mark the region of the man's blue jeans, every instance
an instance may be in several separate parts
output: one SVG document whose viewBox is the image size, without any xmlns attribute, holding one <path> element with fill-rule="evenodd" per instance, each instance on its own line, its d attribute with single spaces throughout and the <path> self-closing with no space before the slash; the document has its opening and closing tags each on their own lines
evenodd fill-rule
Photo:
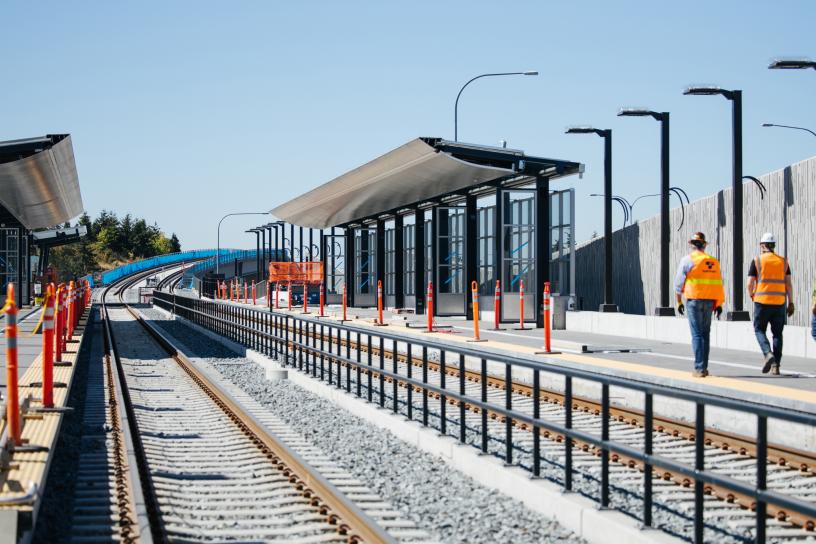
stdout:
<svg viewBox="0 0 816 544">
<path fill-rule="evenodd" d="M 812 328 L 811 333 L 814 340 L 816 340 L 816 315 L 813 315 L 812 318 Z"/>
<path fill-rule="evenodd" d="M 786 310 L 785 304 L 777 305 L 769 305 L 758 303 L 754 303 L 753 318 L 753 324 L 757 340 L 764 356 L 772 351 L 777 363 L 781 361 L 783 345 L 783 329 L 785 324 Z M 768 324 L 770 324 L 773 337 L 773 347 L 772 349 L 767 337 L 766 332 Z"/>
<path fill-rule="evenodd" d="M 688 320 L 690 327 L 692 339 L 692 345 L 695 357 L 695 370 L 700 371 L 707 370 L 710 347 L 710 332 L 714 302 L 713 300 L 696 299 L 689 299 L 686 304 Z"/>
</svg>

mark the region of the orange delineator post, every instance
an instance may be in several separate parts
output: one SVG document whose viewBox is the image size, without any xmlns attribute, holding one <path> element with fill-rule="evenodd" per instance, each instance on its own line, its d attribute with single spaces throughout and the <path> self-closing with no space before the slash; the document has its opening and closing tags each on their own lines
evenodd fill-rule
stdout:
<svg viewBox="0 0 816 544">
<path fill-rule="evenodd" d="M 291 311 L 292 309 L 292 286 L 291 282 L 289 282 L 287 288 L 287 296 L 288 310 Z"/>
<path fill-rule="evenodd" d="M 308 308 L 308 296 L 307 285 L 305 282 L 303 285 L 303 313 L 305 314 L 309 313 Z"/>
<path fill-rule="evenodd" d="M 254 307 L 256 304 L 256 286 L 255 282 L 253 282 L 251 290 L 252 298 L 252 302 Z"/>
<path fill-rule="evenodd" d="M 474 341 L 480 341 L 479 320 L 478 286 L 476 281 L 472 281 L 471 285 L 472 297 L 472 309 L 473 313 L 474 333 Z"/>
<path fill-rule="evenodd" d="M 42 368 L 43 372 L 42 383 L 42 402 L 44 407 L 49 408 L 53 407 L 53 365 L 54 361 L 53 357 L 54 337 L 54 284 L 48 284 L 46 292 L 46 299 L 43 322 L 43 355 Z"/>
<path fill-rule="evenodd" d="M 60 300 L 62 296 L 62 287 L 61 285 L 56 289 L 55 298 L 55 316 L 54 320 L 55 328 L 53 336 L 54 348 L 54 361 L 61 361 L 62 347 L 62 343 L 61 339 L 62 333 L 62 314 L 63 312 Z"/>
<path fill-rule="evenodd" d="M 550 282 L 544 282 L 543 306 L 544 328 L 544 338 L 545 342 L 544 347 L 545 351 L 550 352 L 551 350 L 551 318 L 550 320 L 551 310 Z"/>
<path fill-rule="evenodd" d="M 427 332 L 433 332 L 433 288 L 432 283 L 429 280 L 427 290 L 427 307 L 426 311 L 427 315 Z"/>
<path fill-rule="evenodd" d="M 378 279 L 377 286 L 377 297 L 378 319 L 377 324 L 384 325 L 383 316 L 383 294 L 382 281 Z"/>
<path fill-rule="evenodd" d="M 6 375 L 7 391 L 6 405 L 7 411 L 6 418 L 9 431 L 7 435 L 15 446 L 21 445 L 20 413 L 19 406 L 18 381 L 18 358 L 17 339 L 18 335 L 17 320 L 17 309 L 14 296 L 14 285 L 10 282 L 7 288 L 5 337 L 7 343 L 6 356 L 7 377 Z"/>
<path fill-rule="evenodd" d="M 493 330 L 500 330 L 500 324 L 501 295 L 500 280 L 496 280 L 494 295 L 494 326 Z"/>
<path fill-rule="evenodd" d="M 516 330 L 528 330 L 525 326 L 524 317 L 524 297 L 525 293 L 524 288 L 524 282 L 523 278 L 520 282 L 520 301 L 519 305 L 520 309 L 520 325 Z"/>
<path fill-rule="evenodd" d="M 68 321 L 67 340 L 72 339 L 75 322 L 75 315 L 76 311 L 75 304 L 75 285 L 74 281 L 70 281 L 68 291 Z"/>
<path fill-rule="evenodd" d="M 342 296 L 342 321 L 347 321 L 347 287 L 345 283 L 344 283 L 343 287 Z"/>
<path fill-rule="evenodd" d="M 325 295 L 325 288 L 322 282 L 319 287 L 319 317 L 325 317 L 324 311 Z"/>
<path fill-rule="evenodd" d="M 248 286 L 246 282 L 244 282 L 244 304 L 248 304 Z"/>
</svg>

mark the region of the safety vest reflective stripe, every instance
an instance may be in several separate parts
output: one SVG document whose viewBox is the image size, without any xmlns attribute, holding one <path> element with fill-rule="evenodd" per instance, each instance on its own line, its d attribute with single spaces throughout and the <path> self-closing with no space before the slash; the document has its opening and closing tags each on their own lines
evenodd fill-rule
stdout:
<svg viewBox="0 0 816 544">
<path fill-rule="evenodd" d="M 720 278 L 719 280 L 715 279 L 690 278 L 689 278 L 687 278 L 685 282 L 689 283 L 705 285 L 721 285 L 724 283 Z"/>
</svg>

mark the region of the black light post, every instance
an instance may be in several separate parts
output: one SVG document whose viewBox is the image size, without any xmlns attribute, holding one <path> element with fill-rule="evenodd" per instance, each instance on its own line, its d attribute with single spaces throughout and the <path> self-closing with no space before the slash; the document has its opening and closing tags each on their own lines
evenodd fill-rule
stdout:
<svg viewBox="0 0 816 544">
<path fill-rule="evenodd" d="M 519 75 L 532 76 L 538 76 L 538 71 L 523 71 L 521 72 L 491 73 L 482 74 L 475 77 L 466 82 L 460 89 L 455 102 L 454 141 L 458 141 L 458 103 L 461 95 L 464 90 L 469 84 L 478 79 L 486 77 L 509 76 Z"/>
<path fill-rule="evenodd" d="M 743 209 L 742 162 L 742 90 L 727 90 L 714 86 L 691 86 L 686 89 L 683 94 L 697 96 L 720 95 L 732 102 L 732 175 L 733 241 L 732 288 L 733 310 L 727 313 L 727 321 L 750 321 L 749 312 L 743 310 Z"/>
<path fill-rule="evenodd" d="M 803 127 L 792 126 L 775 124 L 771 123 L 763 123 L 761 127 L 775 127 L 791 129 L 805 131 L 816 137 L 816 132 L 807 128 Z"/>
<path fill-rule="evenodd" d="M 270 212 L 238 212 L 234 213 L 229 213 L 223 216 L 220 220 L 218 224 L 217 231 L 217 248 L 215 261 L 216 267 L 216 274 L 220 273 L 219 272 L 220 252 L 220 230 L 222 222 L 228 217 L 242 215 L 268 215 Z"/>
<path fill-rule="evenodd" d="M 244 232 L 250 233 L 254 233 L 256 236 L 256 272 L 259 272 L 260 263 L 259 259 L 260 249 L 260 229 L 256 227 L 252 229 L 247 230 Z"/>
<path fill-rule="evenodd" d="M 612 136 L 611 129 L 597 129 L 590 127 L 571 127 L 564 131 L 568 134 L 583 134 L 594 133 L 604 139 L 604 256 L 604 301 L 599 307 L 599 312 L 618 312 L 618 307 L 613 302 L 613 284 L 612 280 L 613 274 L 612 247 Z"/>
<path fill-rule="evenodd" d="M 808 58 L 781 58 L 772 60 L 768 67 L 770 69 L 816 69 L 816 62 Z"/>
<path fill-rule="evenodd" d="M 660 306 L 655 308 L 655 316 L 675 316 L 675 309 L 670 303 L 670 267 L 669 261 L 670 239 L 670 223 L 669 219 L 670 195 L 670 112 L 659 112 L 643 109 L 625 108 L 618 111 L 618 116 L 650 116 L 661 123 L 661 186 L 660 190 L 661 204 L 660 237 L 660 269 L 659 273 L 660 293 Z"/>
</svg>

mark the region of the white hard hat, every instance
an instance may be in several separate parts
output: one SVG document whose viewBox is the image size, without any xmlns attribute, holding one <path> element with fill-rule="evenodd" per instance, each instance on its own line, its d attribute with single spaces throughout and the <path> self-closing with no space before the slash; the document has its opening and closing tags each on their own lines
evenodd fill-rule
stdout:
<svg viewBox="0 0 816 544">
<path fill-rule="evenodd" d="M 761 244 L 771 243 L 775 244 L 776 243 L 776 239 L 774 235 L 771 233 L 767 232 L 762 235 L 762 237 L 760 241 Z"/>
</svg>

